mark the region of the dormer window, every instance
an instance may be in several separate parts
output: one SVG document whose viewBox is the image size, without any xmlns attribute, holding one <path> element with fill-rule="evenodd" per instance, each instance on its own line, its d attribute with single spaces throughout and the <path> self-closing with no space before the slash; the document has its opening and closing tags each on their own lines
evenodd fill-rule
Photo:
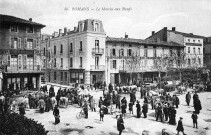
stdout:
<svg viewBox="0 0 211 135">
<path fill-rule="evenodd" d="M 80 23 L 79 25 L 79 29 L 80 33 L 82 31 L 84 31 L 84 23 Z"/>
<path fill-rule="evenodd" d="M 16 25 L 11 25 L 10 30 L 11 28 L 11 32 L 17 32 L 18 30 L 18 26 Z"/>
<path fill-rule="evenodd" d="M 33 26 L 27 26 L 26 30 L 28 34 L 29 33 L 34 33 L 34 31 Z"/>
<path fill-rule="evenodd" d="M 99 23 L 94 23 L 94 31 L 97 31 L 95 32 L 99 31 Z"/>
</svg>

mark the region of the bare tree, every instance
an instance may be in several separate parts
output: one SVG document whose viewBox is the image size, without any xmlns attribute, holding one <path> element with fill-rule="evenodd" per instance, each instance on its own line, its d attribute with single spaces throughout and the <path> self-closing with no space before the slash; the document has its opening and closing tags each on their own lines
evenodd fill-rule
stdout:
<svg viewBox="0 0 211 135">
<path fill-rule="evenodd" d="M 125 62 L 125 66 L 124 70 L 128 73 L 130 73 L 130 83 L 131 85 L 133 81 L 133 77 L 132 79 L 134 73 L 138 73 L 141 72 L 141 67 L 143 66 L 143 62 L 141 57 L 136 53 L 133 53 L 129 56 L 124 57 Z"/>
<path fill-rule="evenodd" d="M 154 69 L 158 70 L 158 71 L 159 83 L 161 79 L 161 72 L 167 72 L 168 68 L 173 66 L 172 63 L 173 65 L 172 57 L 170 57 L 170 56 L 166 54 L 162 54 L 162 55 L 155 58 L 154 61 L 154 67 L 153 65 Z"/>
</svg>

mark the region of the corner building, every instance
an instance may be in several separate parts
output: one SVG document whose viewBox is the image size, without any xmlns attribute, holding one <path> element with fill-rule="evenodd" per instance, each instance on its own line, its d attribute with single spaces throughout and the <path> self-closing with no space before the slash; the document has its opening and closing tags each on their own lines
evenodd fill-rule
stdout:
<svg viewBox="0 0 211 135">
<path fill-rule="evenodd" d="M 0 15 L 0 60 L 1 70 L 3 77 L 2 85 L 2 89 L 16 90 L 31 89 L 29 90 L 35 89 L 39 89 L 40 85 L 40 77 L 42 73 L 41 69 L 40 56 L 40 47 L 41 29 L 46 26 L 32 21 L 32 19 L 27 20 L 7 15 Z"/>
<path fill-rule="evenodd" d="M 86 20 L 80 21 L 78 23 L 78 27 L 76 27 L 71 31 L 66 28 L 65 27 L 63 33 L 61 29 L 59 29 L 59 32 L 54 32 L 51 37 L 43 38 L 42 43 L 42 55 L 44 59 L 43 69 L 45 72 L 45 79 L 47 82 L 51 82 L 60 84 L 71 85 L 76 83 L 88 85 L 98 83 L 103 83 L 106 77 L 105 70 L 105 43 L 106 35 L 104 31 L 102 22 L 100 20 L 90 19 Z M 54 63 L 52 65 L 48 65 L 50 61 Z"/>
</svg>

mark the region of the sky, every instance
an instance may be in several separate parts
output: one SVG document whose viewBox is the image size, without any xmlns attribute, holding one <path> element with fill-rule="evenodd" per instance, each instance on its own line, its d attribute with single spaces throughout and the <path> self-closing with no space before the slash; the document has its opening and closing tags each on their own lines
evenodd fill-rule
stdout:
<svg viewBox="0 0 211 135">
<path fill-rule="evenodd" d="M 175 26 L 177 31 L 189 33 L 193 33 L 197 35 L 206 36 L 211 36 L 211 0 L 0 0 L 0 14 L 5 14 L 14 16 L 26 19 L 32 18 L 36 22 L 46 25 L 46 27 L 42 29 L 42 33 L 51 34 L 56 31 L 65 27 L 72 30 L 77 26 L 78 21 L 91 18 L 100 20 L 103 22 L 103 26 L 107 36 L 114 37 L 124 37 L 125 33 L 131 38 L 145 39 L 150 36 L 152 31 L 158 31 L 164 27 L 168 27 L 168 30 Z M 101 10 L 104 8 L 111 9 L 109 10 L 105 11 Z M 85 9 L 83 10 L 76 10 L 74 9 Z"/>
</svg>

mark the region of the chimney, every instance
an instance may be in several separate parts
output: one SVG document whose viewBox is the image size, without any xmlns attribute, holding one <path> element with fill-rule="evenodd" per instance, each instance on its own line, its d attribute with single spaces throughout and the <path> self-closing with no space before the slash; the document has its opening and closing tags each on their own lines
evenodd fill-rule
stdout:
<svg viewBox="0 0 211 135">
<path fill-rule="evenodd" d="M 59 29 L 59 36 L 62 36 L 62 29 Z"/>
<path fill-rule="evenodd" d="M 77 28 L 78 27 L 74 27 L 74 32 L 76 32 Z"/>
<path fill-rule="evenodd" d="M 155 33 L 155 31 L 152 31 L 152 35 L 156 34 Z"/>
<path fill-rule="evenodd" d="M 176 31 L 176 27 L 172 27 L 172 31 Z"/>
<path fill-rule="evenodd" d="M 164 31 L 167 31 L 167 27 L 164 27 Z"/>
<path fill-rule="evenodd" d="M 58 37 L 58 32 L 55 31 L 54 33 L 54 37 Z"/>
<path fill-rule="evenodd" d="M 28 18 L 30 19 L 28 20 L 32 22 L 32 18 Z"/>
<path fill-rule="evenodd" d="M 67 35 L 67 27 L 65 27 L 64 30 L 64 35 Z"/>
<path fill-rule="evenodd" d="M 52 39 L 55 35 L 55 33 L 52 33 Z"/>
</svg>

